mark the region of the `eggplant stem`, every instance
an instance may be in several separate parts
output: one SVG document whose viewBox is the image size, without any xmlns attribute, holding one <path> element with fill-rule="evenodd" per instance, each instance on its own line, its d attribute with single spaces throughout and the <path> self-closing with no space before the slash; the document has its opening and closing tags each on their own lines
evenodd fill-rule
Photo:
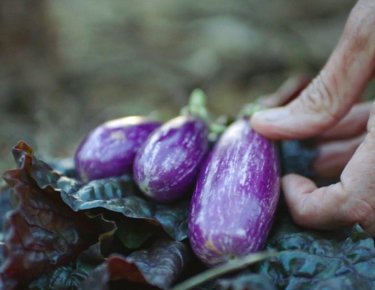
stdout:
<svg viewBox="0 0 375 290">
<path fill-rule="evenodd" d="M 264 109 L 266 108 L 262 105 L 256 100 L 256 101 L 246 104 L 243 107 L 239 114 L 239 117 L 250 117 L 255 113 Z"/>
<path fill-rule="evenodd" d="M 189 99 L 189 103 L 188 106 L 183 108 L 181 112 L 181 114 L 186 115 L 190 115 L 199 117 L 207 123 L 209 123 L 209 116 L 206 105 L 207 96 L 205 94 L 201 89 L 194 89 L 191 94 Z"/>
<path fill-rule="evenodd" d="M 275 257 L 279 254 L 276 252 L 259 252 L 255 253 L 242 257 L 231 260 L 226 263 L 213 268 L 207 270 L 203 272 L 184 281 L 169 290 L 187 290 L 197 286 L 203 283 L 218 277 L 224 274 L 238 270 L 250 265 L 269 258 Z"/>
</svg>

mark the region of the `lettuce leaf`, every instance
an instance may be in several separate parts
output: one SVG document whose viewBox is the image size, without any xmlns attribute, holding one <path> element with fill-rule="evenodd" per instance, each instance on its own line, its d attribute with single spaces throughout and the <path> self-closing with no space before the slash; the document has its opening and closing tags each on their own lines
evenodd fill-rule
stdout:
<svg viewBox="0 0 375 290">
<path fill-rule="evenodd" d="M 286 214 L 274 227 L 274 232 L 267 246 L 267 249 L 278 251 L 280 256 L 276 259 L 272 259 L 261 263 L 258 272 L 266 276 L 280 289 L 375 289 L 375 250 L 373 238 L 365 232 L 357 225 L 350 229 L 335 231 L 308 231 L 294 225 L 291 221 L 290 217 Z"/>
<path fill-rule="evenodd" d="M 117 223 L 118 230 L 116 231 L 116 235 L 119 239 L 125 248 L 132 250 L 140 248 L 147 241 L 153 236 L 156 235 L 156 231 L 155 226 L 142 220 L 123 219 Z"/>
<path fill-rule="evenodd" d="M 61 193 L 64 200 L 73 210 L 78 211 L 99 208 L 103 208 L 109 211 L 119 213 L 128 218 L 141 219 L 158 226 L 160 225 L 169 236 L 177 241 L 181 241 L 187 237 L 187 220 L 188 202 L 183 201 L 175 204 L 159 204 L 146 199 L 145 197 L 141 196 L 132 179 L 128 176 L 121 176 L 123 177 L 110 178 L 92 181 L 85 185 L 75 192 L 68 194 Z"/>
<path fill-rule="evenodd" d="M 46 163 L 36 158 L 32 153 L 32 149 L 24 142 L 20 142 L 16 146 L 13 151 L 17 164 L 21 163 L 24 158 L 30 159 L 30 165 L 25 169 L 40 188 L 46 190 L 51 189 L 60 193 L 61 199 L 73 210 L 77 212 L 92 209 L 105 209 L 109 211 L 119 213 L 128 218 L 141 219 L 145 220 L 163 229 L 170 237 L 178 241 L 181 241 L 187 238 L 187 225 L 188 201 L 183 201 L 171 204 L 159 204 L 149 200 L 142 195 L 130 176 L 125 176 L 95 180 L 83 185 L 79 180 L 62 175 L 55 171 Z"/>
<path fill-rule="evenodd" d="M 214 289 L 221 290 L 240 290 L 247 289 L 268 290 L 277 290 L 273 285 L 272 281 L 265 276 L 264 275 L 245 272 L 235 276 L 234 277 L 218 279 L 215 285 Z"/>
<path fill-rule="evenodd" d="M 98 267 L 83 284 L 83 290 L 101 289 L 103 290 L 108 289 L 107 283 L 113 280 L 125 280 L 138 284 L 137 290 L 145 285 L 152 286 L 162 289 L 167 289 L 178 279 L 189 259 L 189 251 L 185 244 L 181 242 L 168 240 L 158 240 L 149 248 L 131 253 L 126 257 L 118 254 L 110 256 L 105 263 Z"/>
<path fill-rule="evenodd" d="M 50 273 L 41 276 L 30 284 L 29 287 L 30 290 L 65 290 L 67 289 L 72 290 L 81 289 L 82 282 L 86 280 L 94 269 L 104 261 L 104 258 L 101 253 L 99 243 L 96 243 L 86 250 L 80 254 L 76 261 L 69 264 L 65 266 L 60 267 Z"/>
<path fill-rule="evenodd" d="M 61 199 L 60 194 L 50 188 L 42 189 L 37 185 L 29 173 L 33 163 L 33 158 L 28 148 L 23 148 L 23 144 L 13 150 L 19 169 L 7 171 L 3 176 L 12 191 L 12 195 L 17 199 L 17 206 L 7 214 L 4 223 L 4 258 L 0 268 L 0 281 L 1 289 L 14 289 L 18 283 L 25 283 L 60 266 L 65 265 L 76 259 L 79 254 L 93 244 L 97 242 L 100 235 L 113 229 L 113 224 L 106 222 L 99 217 L 92 219 L 82 212 L 77 213 L 72 211 Z"/>
<path fill-rule="evenodd" d="M 0 189 L 0 242 L 2 242 L 4 237 L 3 236 L 3 226 L 5 218 L 7 212 L 11 210 L 13 207 L 11 199 L 11 191 L 10 187 L 6 186 L 5 186 L 1 188 Z"/>
</svg>

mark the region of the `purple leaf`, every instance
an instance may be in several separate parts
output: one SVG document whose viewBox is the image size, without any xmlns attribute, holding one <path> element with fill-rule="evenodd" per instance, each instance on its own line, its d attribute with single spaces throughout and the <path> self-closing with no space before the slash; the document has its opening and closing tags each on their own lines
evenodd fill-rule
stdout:
<svg viewBox="0 0 375 290">
<path fill-rule="evenodd" d="M 188 260 L 189 253 L 187 248 L 184 243 L 174 241 L 160 240 L 148 249 L 134 252 L 126 257 L 119 255 L 113 255 L 108 258 L 105 263 L 98 267 L 90 277 L 83 285 L 84 290 L 100 289 L 105 290 L 109 281 L 126 279 L 127 281 L 154 286 L 161 289 L 169 288 L 178 278 L 182 272 Z"/>
<path fill-rule="evenodd" d="M 18 201 L 18 206 L 7 215 L 4 225 L 4 259 L 0 267 L 0 284 L 5 285 L 0 289 L 14 289 L 18 281 L 26 282 L 38 276 L 55 268 L 73 261 L 81 252 L 96 242 L 101 234 L 113 228 L 113 224 L 104 223 L 101 218 L 90 219 L 83 212 L 75 213 L 61 200 L 60 194 L 51 188 L 41 189 L 35 182 L 29 173 L 31 169 L 33 160 L 31 149 L 24 143 L 19 143 L 13 150 L 19 169 L 5 172 L 4 178 L 12 190 L 13 194 Z"/>
</svg>

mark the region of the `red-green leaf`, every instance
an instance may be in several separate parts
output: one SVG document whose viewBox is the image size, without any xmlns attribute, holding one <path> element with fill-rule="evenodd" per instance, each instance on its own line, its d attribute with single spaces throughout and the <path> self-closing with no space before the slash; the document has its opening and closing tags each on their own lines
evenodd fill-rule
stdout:
<svg viewBox="0 0 375 290">
<path fill-rule="evenodd" d="M 81 282 L 88 278 L 92 270 L 104 262 L 104 258 L 101 253 L 99 243 L 93 245 L 89 248 L 80 254 L 76 261 L 66 266 L 63 266 L 58 268 L 52 272 L 45 274 L 41 276 L 37 279 L 30 283 L 29 288 L 31 290 L 76 290 L 81 289 Z"/>
<path fill-rule="evenodd" d="M 6 216 L 8 211 L 10 211 L 13 207 L 11 200 L 11 189 L 7 186 L 5 186 L 0 188 L 0 242 L 3 241 L 3 225 L 5 217 Z M 0 261 L 1 263 L 1 259 Z"/>
<path fill-rule="evenodd" d="M 113 255 L 108 258 L 105 263 L 98 267 L 87 281 L 85 281 L 83 289 L 87 290 L 98 289 L 103 290 L 107 289 L 107 282 L 114 280 L 120 280 L 124 279 L 128 281 L 150 286 L 154 286 L 163 289 L 169 288 L 178 278 L 187 262 L 189 255 L 188 250 L 185 244 L 180 242 L 175 241 L 159 240 L 153 246 L 148 249 L 134 252 L 126 257 L 119 255 Z"/>
<path fill-rule="evenodd" d="M 145 198 L 139 191 L 132 179 L 128 176 L 116 177 L 97 180 L 92 181 L 84 185 L 75 179 L 64 176 L 56 172 L 48 165 L 44 162 L 36 158 L 32 154 L 32 150 L 27 144 L 20 142 L 14 149 L 15 158 L 17 163 L 21 163 L 25 158 L 30 159 L 30 165 L 26 169 L 31 177 L 38 185 L 41 189 L 52 189 L 59 192 L 63 201 L 72 209 L 75 211 L 103 208 L 110 211 L 119 213 L 128 218 L 138 219 L 142 219 L 162 228 L 171 238 L 180 241 L 187 237 L 187 222 L 188 202 L 184 201 L 168 205 L 155 203 Z"/>
<path fill-rule="evenodd" d="M 101 218 L 90 219 L 83 212 L 75 213 L 61 200 L 60 194 L 50 188 L 44 189 L 39 188 L 29 174 L 33 159 L 31 148 L 23 148 L 24 143 L 15 148 L 14 153 L 19 169 L 9 171 L 5 173 L 4 178 L 12 190 L 13 194 L 18 201 L 18 206 L 7 215 L 4 226 L 4 260 L 0 268 L 0 280 L 3 285 L 2 289 L 13 289 L 17 283 L 15 281 L 26 282 L 40 275 L 72 261 L 84 250 L 97 241 L 99 236 L 114 226 L 103 222 Z M 20 148 L 26 150 L 20 152 Z"/>
</svg>

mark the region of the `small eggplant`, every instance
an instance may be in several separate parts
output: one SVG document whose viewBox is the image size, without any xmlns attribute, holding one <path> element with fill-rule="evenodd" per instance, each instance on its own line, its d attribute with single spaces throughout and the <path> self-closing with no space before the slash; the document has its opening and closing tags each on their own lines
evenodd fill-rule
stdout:
<svg viewBox="0 0 375 290">
<path fill-rule="evenodd" d="M 143 148 L 137 155 L 134 165 L 134 179 L 142 191 L 151 198 L 157 201 L 165 202 L 175 200 L 179 198 L 191 188 L 199 170 L 199 167 L 208 150 L 207 128 L 205 123 L 200 118 L 180 116 L 167 122 L 152 134 Z"/>
<path fill-rule="evenodd" d="M 272 223 L 279 198 L 280 184 L 279 161 L 275 145 L 268 139 L 260 135 L 252 129 L 248 118 L 241 118 L 230 125 L 219 139 L 214 148 L 202 167 L 192 199 L 189 214 L 189 236 L 192 248 L 196 255 L 206 264 L 211 266 L 225 262 L 233 258 L 242 256 L 259 250 L 263 247 Z"/>
<path fill-rule="evenodd" d="M 144 143 L 150 134 L 152 132 L 162 124 L 146 117 L 138 116 L 132 116 L 109 121 L 99 126 L 89 133 L 80 144 L 75 154 L 75 166 L 78 173 L 82 180 L 85 181 L 123 175 L 124 174 L 131 174 L 134 160 L 137 151 Z"/>
<path fill-rule="evenodd" d="M 156 201 L 163 202 L 169 202 L 174 201 L 180 198 L 192 188 L 201 165 L 208 151 L 209 146 L 207 122 L 202 117 L 195 115 L 190 111 L 186 116 L 179 116 L 167 122 L 152 133 L 142 148 L 137 154 L 134 164 L 133 174 L 136 182 L 145 195 Z M 199 90 L 192 93 L 191 103 L 197 104 L 197 99 L 205 97 Z M 204 102 L 202 99 L 198 103 Z"/>
</svg>

